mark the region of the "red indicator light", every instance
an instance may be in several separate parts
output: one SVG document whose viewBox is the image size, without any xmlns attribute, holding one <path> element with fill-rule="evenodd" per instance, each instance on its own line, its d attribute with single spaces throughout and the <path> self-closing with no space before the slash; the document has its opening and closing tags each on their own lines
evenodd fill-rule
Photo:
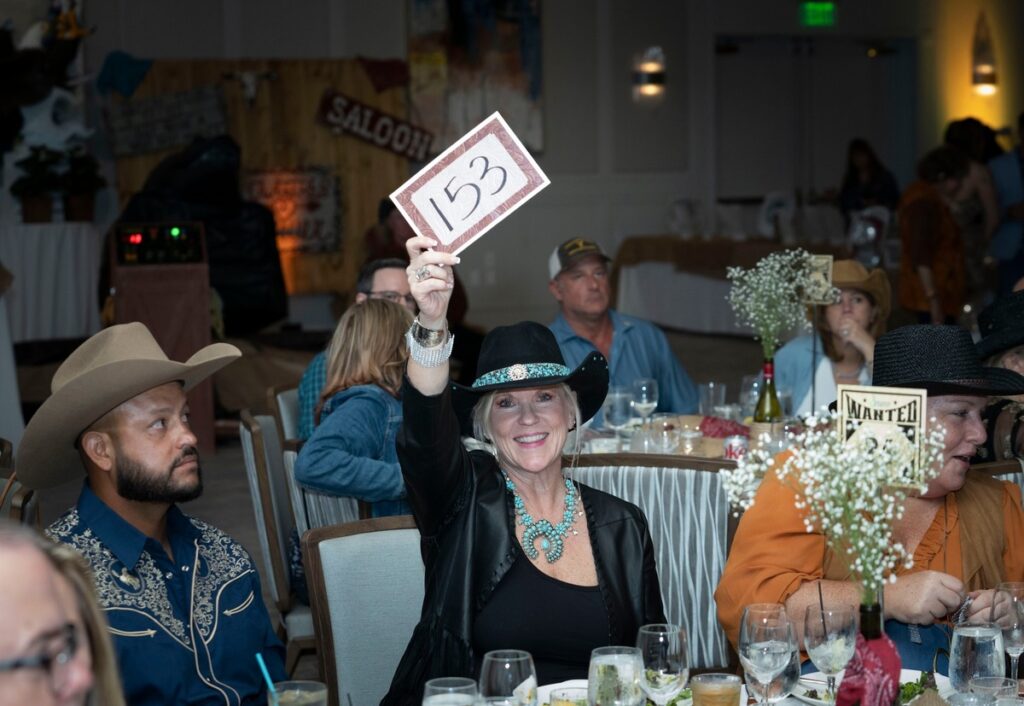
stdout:
<svg viewBox="0 0 1024 706">
<path fill-rule="evenodd" d="M 141 233 L 131 233 L 129 236 L 129 243 L 132 244 L 137 245 L 142 243 L 143 237 Z"/>
</svg>

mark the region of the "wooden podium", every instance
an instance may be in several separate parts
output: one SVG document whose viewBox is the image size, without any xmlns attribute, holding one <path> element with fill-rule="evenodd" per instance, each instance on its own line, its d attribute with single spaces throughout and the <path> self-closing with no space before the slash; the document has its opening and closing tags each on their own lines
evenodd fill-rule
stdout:
<svg viewBox="0 0 1024 706">
<path fill-rule="evenodd" d="M 110 240 L 110 276 L 116 324 L 140 321 L 146 325 L 169 358 L 183 362 L 201 348 L 211 343 L 209 274 L 202 228 L 199 224 L 160 224 L 117 224 Z M 215 447 L 213 382 L 208 378 L 188 393 L 191 427 L 197 438 L 200 451 L 212 453 Z M 186 241 L 183 248 L 177 241 Z"/>
</svg>

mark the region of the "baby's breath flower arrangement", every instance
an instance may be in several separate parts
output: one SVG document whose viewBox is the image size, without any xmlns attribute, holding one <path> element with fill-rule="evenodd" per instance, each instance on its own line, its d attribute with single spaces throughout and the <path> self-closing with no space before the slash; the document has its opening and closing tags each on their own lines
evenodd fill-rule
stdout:
<svg viewBox="0 0 1024 706">
<path fill-rule="evenodd" d="M 846 565 L 854 579 L 861 584 L 863 604 L 876 604 L 886 576 L 895 581 L 893 571 L 900 565 L 910 568 L 913 556 L 893 537 L 893 522 L 902 518 L 905 498 L 911 494 L 924 493 L 928 483 L 940 470 L 945 429 L 933 422 L 921 442 L 923 471 L 912 477 L 907 472 L 905 449 L 894 445 L 846 444 L 837 428 L 835 413 L 807 419 L 804 432 L 794 437 L 792 452 L 777 468 L 778 476 L 797 490 L 796 507 L 801 510 L 807 532 L 822 532 L 829 547 Z M 724 474 L 729 500 L 745 510 L 752 506 L 757 486 L 774 462 L 764 454 L 748 454 L 733 471 Z"/>
<path fill-rule="evenodd" d="M 803 293 L 808 287 L 811 270 L 809 253 L 801 249 L 774 252 L 758 261 L 754 267 L 747 269 L 732 267 L 727 268 L 727 277 L 732 283 L 728 299 L 739 323 L 753 329 L 760 340 L 766 360 L 772 358 L 781 341 L 781 337 L 790 331 L 808 327 Z"/>
</svg>

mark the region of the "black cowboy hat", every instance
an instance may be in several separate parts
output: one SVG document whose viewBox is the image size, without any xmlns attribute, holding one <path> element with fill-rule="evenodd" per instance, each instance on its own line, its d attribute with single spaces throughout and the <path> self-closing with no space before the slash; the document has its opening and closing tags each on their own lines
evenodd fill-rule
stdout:
<svg viewBox="0 0 1024 706">
<path fill-rule="evenodd" d="M 957 394 L 983 396 L 1004 396 L 1024 394 L 1024 377 L 1010 370 L 983 366 L 980 362 L 970 334 L 960 326 L 938 325 L 914 325 L 898 328 L 880 337 L 875 345 L 872 385 L 882 387 L 925 388 L 930 395 L 946 395 Z"/>
<path fill-rule="evenodd" d="M 1024 290 L 999 299 L 979 313 L 978 322 L 982 338 L 976 345 L 977 354 L 983 360 L 993 355 L 1024 344 Z"/>
<path fill-rule="evenodd" d="M 508 326 L 498 327 L 488 333 L 483 341 L 477 365 L 477 377 L 470 387 L 452 383 L 452 399 L 463 433 L 472 436 L 472 409 L 484 394 L 495 390 L 533 388 L 565 383 L 576 393 L 583 423 L 593 417 L 601 407 L 606 396 L 609 382 L 608 362 L 601 353 L 594 351 L 574 370 L 568 369 L 553 333 L 545 326 L 535 322 L 526 321 Z"/>
</svg>

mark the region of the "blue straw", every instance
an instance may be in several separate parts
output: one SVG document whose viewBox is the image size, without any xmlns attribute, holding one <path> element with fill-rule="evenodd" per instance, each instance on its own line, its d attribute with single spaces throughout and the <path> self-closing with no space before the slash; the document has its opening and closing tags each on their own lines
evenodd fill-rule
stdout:
<svg viewBox="0 0 1024 706">
<path fill-rule="evenodd" d="M 276 697 L 276 691 L 261 653 L 256 653 L 255 656 L 256 660 L 264 678 L 267 684 L 269 693 Z M 275 698 L 273 703 L 277 703 L 277 699 Z"/>
</svg>

